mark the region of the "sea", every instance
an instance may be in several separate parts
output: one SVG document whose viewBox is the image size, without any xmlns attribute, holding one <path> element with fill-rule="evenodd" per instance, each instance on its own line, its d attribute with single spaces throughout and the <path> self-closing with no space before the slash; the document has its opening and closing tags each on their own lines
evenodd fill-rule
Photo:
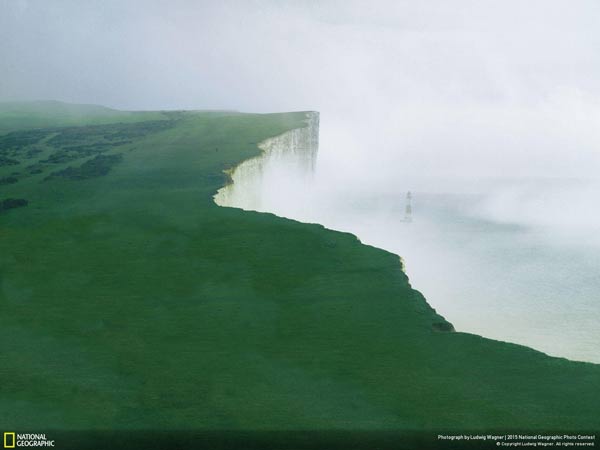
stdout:
<svg viewBox="0 0 600 450">
<path fill-rule="evenodd" d="M 600 211 L 597 206 L 600 188 L 584 180 L 530 179 L 472 180 L 466 183 L 444 183 L 395 180 L 369 185 L 318 167 L 311 173 L 289 169 L 297 164 L 285 164 L 281 159 L 290 140 L 282 137 L 270 141 L 275 150 L 265 151 L 262 161 L 248 160 L 233 175 L 234 183 L 214 197 L 218 204 L 268 212 L 300 221 L 321 224 L 331 229 L 353 233 L 364 243 L 397 253 L 414 289 L 421 291 L 431 306 L 455 326 L 457 331 L 527 346 L 553 356 L 600 364 Z M 409 221 L 406 214 L 408 189 L 411 193 Z M 296 141 L 310 141 L 310 132 L 305 138 Z"/>
<path fill-rule="evenodd" d="M 587 240 L 546 226 L 496 221 L 478 215 L 477 205 L 484 200 L 481 195 L 412 192 L 410 222 L 406 220 L 406 196 L 404 192 L 395 194 L 380 194 L 361 198 L 356 195 L 343 201 L 338 197 L 325 208 L 314 209 L 310 221 L 321 223 L 330 228 L 354 233 L 364 243 L 388 250 L 400 256 L 412 286 L 423 293 L 430 305 L 454 325 L 457 331 L 472 333 L 502 341 L 525 345 L 551 355 L 581 361 L 600 363 L 600 248 Z M 288 210 L 285 215 L 293 217 L 293 213 Z"/>
</svg>

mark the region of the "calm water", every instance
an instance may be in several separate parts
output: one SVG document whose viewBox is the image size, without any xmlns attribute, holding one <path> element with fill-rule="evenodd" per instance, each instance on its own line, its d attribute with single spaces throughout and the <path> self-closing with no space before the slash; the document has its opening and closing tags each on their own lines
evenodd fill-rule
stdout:
<svg viewBox="0 0 600 450">
<path fill-rule="evenodd" d="M 415 193 L 413 199 L 413 223 L 404 223 L 404 193 L 366 196 L 330 196 L 325 191 L 306 201 L 282 202 L 279 195 L 266 199 L 262 209 L 299 220 L 322 223 L 329 228 L 352 232 L 364 242 L 400 254 L 413 287 L 421 291 L 436 310 L 454 324 L 456 330 L 474 333 L 491 338 L 526 345 L 552 355 L 577 360 L 600 363 L 600 249 L 596 244 L 587 246 L 586 240 L 578 235 L 556 235 L 544 227 L 505 224 L 482 219 L 472 214 L 471 206 L 478 203 L 478 197 L 469 195 L 442 195 Z M 288 194 L 300 200 L 307 192 L 293 189 Z M 269 191 L 269 181 L 263 187 Z"/>
<path fill-rule="evenodd" d="M 578 182 L 551 180 L 502 181 L 484 187 L 478 181 L 479 195 L 413 193 L 413 223 L 404 223 L 405 191 L 379 189 L 376 193 L 352 179 L 346 183 L 354 190 L 344 189 L 343 183 L 332 180 L 334 173 L 308 174 L 294 169 L 295 164 L 284 164 L 281 157 L 289 145 L 286 139 L 279 139 L 275 149 L 259 164 L 251 160 L 234 175 L 236 189 L 229 187 L 221 204 L 269 212 L 302 221 L 320 223 L 330 228 L 354 233 L 364 242 L 393 252 L 401 256 L 412 285 L 423 293 L 431 305 L 460 331 L 469 332 L 495 339 L 526 345 L 555 356 L 600 363 L 600 216 L 595 209 L 600 188 Z"/>
<path fill-rule="evenodd" d="M 413 223 L 404 223 L 404 195 L 379 196 L 370 198 L 339 200 L 322 209 L 314 210 L 312 219 L 332 228 L 354 232 L 363 242 L 393 251 L 402 256 L 413 287 L 421 291 L 432 305 L 461 331 L 471 332 L 495 339 L 527 345 L 552 355 L 600 363 L 600 252 L 597 247 L 585 245 L 585 240 L 556 238 L 544 228 L 497 223 L 472 216 L 468 207 L 478 200 L 468 195 L 436 195 L 415 193 L 413 200 Z"/>
</svg>

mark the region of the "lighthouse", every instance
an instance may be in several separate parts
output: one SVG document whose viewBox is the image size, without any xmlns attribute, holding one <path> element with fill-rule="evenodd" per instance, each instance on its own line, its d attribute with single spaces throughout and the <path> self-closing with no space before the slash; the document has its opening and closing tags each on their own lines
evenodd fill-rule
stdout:
<svg viewBox="0 0 600 450">
<path fill-rule="evenodd" d="M 405 211 L 404 222 L 408 223 L 412 222 L 412 204 L 411 206 L 412 195 L 410 191 L 408 191 L 406 195 L 406 200 Z"/>
</svg>

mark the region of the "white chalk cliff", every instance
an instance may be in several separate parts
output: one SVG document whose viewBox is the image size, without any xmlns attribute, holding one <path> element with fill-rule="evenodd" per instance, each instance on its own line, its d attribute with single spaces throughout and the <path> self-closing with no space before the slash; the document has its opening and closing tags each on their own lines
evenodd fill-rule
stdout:
<svg viewBox="0 0 600 450">
<path fill-rule="evenodd" d="M 309 182 L 315 170 L 319 141 L 319 112 L 307 112 L 306 117 L 306 126 L 288 131 L 280 135 L 265 140 L 257 145 L 263 152 L 258 156 L 244 161 L 229 172 L 232 182 L 220 189 L 214 197 L 215 202 L 220 206 L 235 207 L 247 210 L 264 211 L 267 203 L 267 197 L 274 194 L 273 187 L 279 183 L 296 182 Z M 270 185 L 270 191 L 265 187 Z"/>
</svg>

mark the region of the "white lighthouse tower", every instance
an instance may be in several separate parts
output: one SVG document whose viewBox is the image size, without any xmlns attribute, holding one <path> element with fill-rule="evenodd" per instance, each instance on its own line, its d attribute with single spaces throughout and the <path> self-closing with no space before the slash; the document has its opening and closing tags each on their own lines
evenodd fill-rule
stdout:
<svg viewBox="0 0 600 450">
<path fill-rule="evenodd" d="M 405 211 L 404 222 L 409 223 L 413 222 L 412 221 L 412 207 L 411 203 L 412 199 L 412 195 L 410 191 L 408 191 L 406 195 L 406 200 Z"/>
</svg>

